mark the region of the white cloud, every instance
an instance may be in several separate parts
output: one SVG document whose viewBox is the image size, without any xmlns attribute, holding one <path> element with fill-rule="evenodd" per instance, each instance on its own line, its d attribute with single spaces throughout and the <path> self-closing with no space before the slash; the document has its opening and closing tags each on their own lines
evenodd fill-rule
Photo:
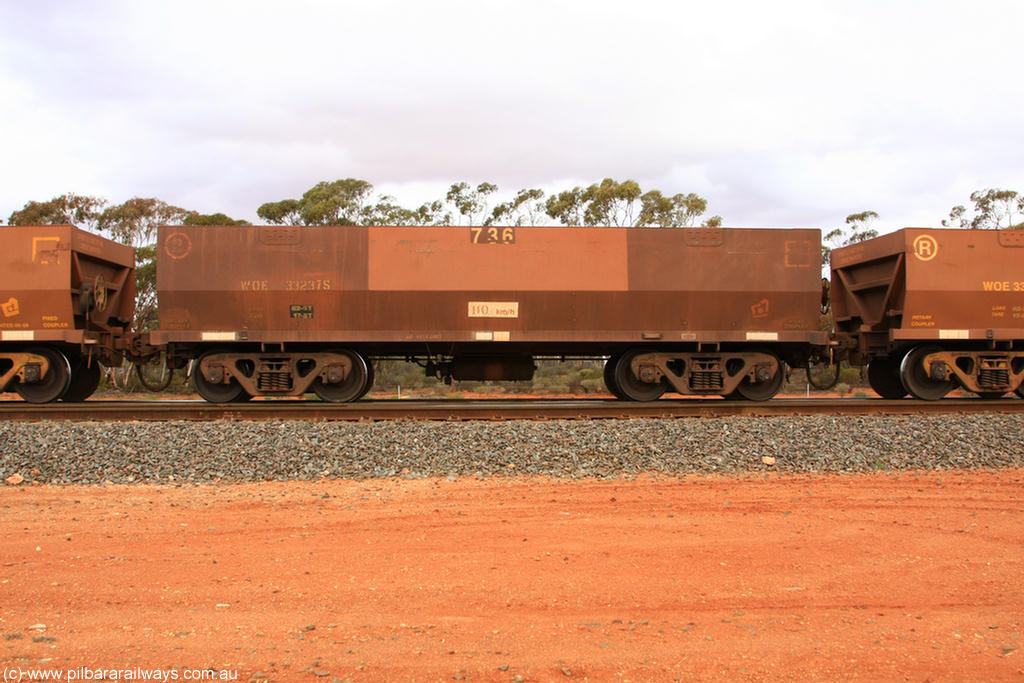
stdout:
<svg viewBox="0 0 1024 683">
<path fill-rule="evenodd" d="M 669 193 L 698 191 L 730 225 L 835 225 L 851 212 L 874 208 L 891 229 L 909 221 L 935 224 L 975 189 L 997 186 L 1024 190 L 1018 155 L 1024 138 L 1017 120 L 1023 104 L 1016 44 L 1024 6 L 1014 2 L 724 2 L 436 2 L 186 2 L 169 3 L 106 2 L 7 4 L 0 10 L 0 82 L 7 104 L 0 113 L 0 150 L 8 161 L 0 172 L 0 217 L 32 199 L 45 199 L 66 191 L 99 194 L 115 202 L 141 194 L 207 212 L 220 211 L 254 220 L 258 204 L 300 194 L 320 180 L 359 176 L 412 205 L 458 180 L 497 182 L 508 194 L 523 186 L 557 189 L 610 177 L 635 179 Z"/>
</svg>

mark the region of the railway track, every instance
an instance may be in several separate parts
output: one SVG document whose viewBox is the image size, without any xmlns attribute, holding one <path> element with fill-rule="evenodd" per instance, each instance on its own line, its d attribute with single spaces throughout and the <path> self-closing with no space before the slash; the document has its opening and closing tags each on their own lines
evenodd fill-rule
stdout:
<svg viewBox="0 0 1024 683">
<path fill-rule="evenodd" d="M 491 400 L 366 400 L 353 403 L 327 403 L 320 401 L 283 400 L 225 404 L 214 404 L 193 400 L 149 401 L 96 401 L 34 405 L 16 401 L 0 401 L 0 420 L 39 422 L 57 420 L 86 421 L 255 421 L 276 420 L 331 421 L 433 420 L 438 421 L 669 418 L 694 417 L 827 415 L 882 415 L 1008 413 L 1024 412 L 1024 400 L 1011 398 L 993 401 L 973 398 L 956 398 L 930 402 L 910 400 L 856 399 L 791 399 L 783 398 L 761 403 L 719 400 L 662 400 L 645 403 L 633 403 L 603 399 L 561 400 L 505 399 Z"/>
</svg>

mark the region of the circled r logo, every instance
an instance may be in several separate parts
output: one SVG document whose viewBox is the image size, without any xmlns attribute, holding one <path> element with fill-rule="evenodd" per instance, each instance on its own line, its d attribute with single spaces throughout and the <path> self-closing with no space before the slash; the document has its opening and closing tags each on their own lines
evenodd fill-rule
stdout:
<svg viewBox="0 0 1024 683">
<path fill-rule="evenodd" d="M 914 239 L 913 244 L 914 255 L 920 260 L 925 261 L 930 261 L 936 256 L 938 249 L 937 241 L 931 235 L 923 234 Z"/>
<path fill-rule="evenodd" d="M 165 241 L 165 253 L 171 258 L 176 260 L 184 258 L 190 254 L 192 247 L 191 240 L 187 234 L 180 232 L 176 232 L 168 236 Z"/>
</svg>

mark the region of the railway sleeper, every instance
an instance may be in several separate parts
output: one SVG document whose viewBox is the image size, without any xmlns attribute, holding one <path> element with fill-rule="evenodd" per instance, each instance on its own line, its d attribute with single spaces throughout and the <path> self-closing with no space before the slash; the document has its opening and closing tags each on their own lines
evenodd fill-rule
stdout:
<svg viewBox="0 0 1024 683">
<path fill-rule="evenodd" d="M 754 400 L 765 400 L 775 395 L 781 386 L 784 375 L 783 364 L 775 354 L 767 351 L 749 351 L 745 352 L 689 353 L 654 352 L 637 354 L 631 358 L 631 371 L 642 383 L 655 384 L 666 382 L 674 391 L 684 395 L 733 395 Z"/>
<path fill-rule="evenodd" d="M 920 358 L 924 375 L 931 381 L 938 383 L 956 380 L 963 388 L 983 396 L 996 397 L 1015 390 L 1020 390 L 1024 381 L 1024 351 L 1012 352 L 1003 352 L 990 350 L 972 351 L 968 350 L 960 351 L 937 350 L 926 354 Z"/>
<path fill-rule="evenodd" d="M 235 381 L 247 395 L 254 396 L 299 396 L 314 390 L 314 384 L 320 379 L 320 386 L 341 385 L 353 371 L 353 359 L 346 354 L 326 352 L 310 353 L 206 353 L 200 358 L 197 370 L 209 385 L 229 385 Z"/>
</svg>

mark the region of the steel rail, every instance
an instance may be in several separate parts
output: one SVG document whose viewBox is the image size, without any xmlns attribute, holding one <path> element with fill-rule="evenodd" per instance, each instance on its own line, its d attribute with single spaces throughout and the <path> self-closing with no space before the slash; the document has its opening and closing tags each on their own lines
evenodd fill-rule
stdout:
<svg viewBox="0 0 1024 683">
<path fill-rule="evenodd" d="M 764 402 L 727 401 L 719 399 L 660 400 L 646 403 L 635 403 L 604 399 L 560 400 L 506 399 L 490 400 L 363 400 L 353 403 L 327 403 L 319 401 L 289 400 L 254 401 L 247 403 L 214 404 L 193 400 L 143 401 L 96 400 L 79 403 L 30 404 L 18 401 L 0 401 L 0 420 L 37 422 L 61 420 L 78 421 L 255 421 L 278 420 L 323 421 L 436 420 L 446 421 L 489 420 L 611 419 L 752 416 L 833 415 L 902 415 L 1024 412 L 1024 400 L 1013 398 L 990 400 L 954 398 L 931 402 L 913 400 L 853 399 L 796 399 L 782 398 Z"/>
</svg>

